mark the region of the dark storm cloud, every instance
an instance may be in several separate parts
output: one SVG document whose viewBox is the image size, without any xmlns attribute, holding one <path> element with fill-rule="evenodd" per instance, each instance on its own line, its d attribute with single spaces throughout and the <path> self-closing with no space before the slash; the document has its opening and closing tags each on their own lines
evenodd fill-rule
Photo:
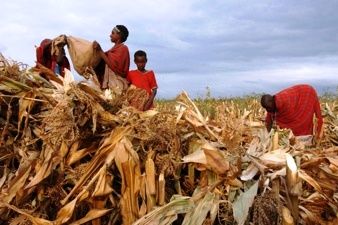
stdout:
<svg viewBox="0 0 338 225">
<path fill-rule="evenodd" d="M 56 3 L 35 0 L 27 2 L 6 1 L 2 3 L 2 12 L 0 19 L 3 24 L 0 28 L 0 50 L 5 56 L 34 66 L 35 54 L 34 47 L 45 37 L 53 38 L 61 34 L 84 38 L 91 41 L 96 40 L 100 43 L 103 49 L 108 49 L 112 46 L 109 37 L 112 28 L 117 24 L 125 24 L 131 33 L 126 43 L 129 47 L 132 59 L 135 50 L 144 49 L 148 54 L 148 69 L 154 69 L 159 85 L 157 98 L 173 98 L 184 89 L 193 97 L 202 96 L 209 88 L 213 97 L 239 96 L 251 93 L 275 93 L 282 89 L 297 83 L 308 83 L 314 85 L 319 94 L 326 90 L 335 91 L 338 84 L 338 44 L 338 16 L 336 12 L 338 2 L 333 0 L 323 1 L 229 1 L 189 0 L 185 1 L 175 0 L 170 1 L 140 0 L 120 2 L 114 1 L 101 1 L 94 4 L 90 1 L 60 1 Z M 75 73 L 77 81 L 83 78 Z M 42 3 L 45 10 L 38 10 Z M 131 68 L 136 68 L 132 61 Z"/>
</svg>

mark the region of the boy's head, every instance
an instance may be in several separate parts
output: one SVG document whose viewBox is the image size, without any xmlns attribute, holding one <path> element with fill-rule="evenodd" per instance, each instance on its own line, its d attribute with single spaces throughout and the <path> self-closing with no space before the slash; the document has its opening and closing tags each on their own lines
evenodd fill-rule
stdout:
<svg viewBox="0 0 338 225">
<path fill-rule="evenodd" d="M 139 50 L 135 52 L 134 55 L 134 59 L 135 61 L 137 57 L 144 57 L 147 61 L 147 56 L 146 52 L 143 51 L 143 50 Z"/>
<path fill-rule="evenodd" d="M 139 50 L 134 53 L 134 63 L 136 64 L 139 71 L 143 71 L 145 70 L 145 66 L 147 62 L 147 57 L 146 52 L 142 51 L 143 50 Z"/>
<path fill-rule="evenodd" d="M 118 31 L 118 32 L 121 36 L 121 41 L 124 42 L 126 41 L 129 35 L 129 32 L 127 28 L 123 25 L 116 25 L 116 27 Z"/>
</svg>

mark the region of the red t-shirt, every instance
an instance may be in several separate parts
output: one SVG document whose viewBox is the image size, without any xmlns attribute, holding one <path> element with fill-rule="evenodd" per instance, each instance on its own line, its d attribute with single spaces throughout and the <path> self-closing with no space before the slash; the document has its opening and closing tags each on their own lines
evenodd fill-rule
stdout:
<svg viewBox="0 0 338 225">
<path fill-rule="evenodd" d="M 151 70 L 147 71 L 143 73 L 138 70 L 130 70 L 127 77 L 127 82 L 132 84 L 138 88 L 140 88 L 146 90 L 148 93 L 148 97 L 150 97 L 153 89 L 158 87 L 157 84 L 154 72 Z M 150 108 L 153 108 L 153 103 L 152 103 Z"/>
<path fill-rule="evenodd" d="M 319 136 L 322 126 L 323 122 L 319 100 L 316 91 L 310 85 L 300 84 L 301 85 L 296 85 L 282 91 L 274 95 L 277 111 L 276 113 L 267 113 L 266 122 L 270 121 L 272 116 L 274 116 L 278 125 L 283 128 L 290 128 L 295 136 L 308 135 L 313 135 L 313 115 L 315 114 L 318 120 L 317 133 Z"/>
</svg>

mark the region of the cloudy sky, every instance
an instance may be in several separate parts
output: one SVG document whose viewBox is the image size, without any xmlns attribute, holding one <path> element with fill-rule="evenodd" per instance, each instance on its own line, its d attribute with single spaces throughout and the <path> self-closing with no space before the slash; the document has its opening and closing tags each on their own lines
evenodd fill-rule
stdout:
<svg viewBox="0 0 338 225">
<path fill-rule="evenodd" d="M 97 40 L 105 51 L 112 47 L 109 36 L 113 27 L 118 24 L 123 24 L 129 29 L 130 35 L 125 44 L 129 47 L 131 58 L 131 69 L 136 68 L 132 58 L 135 51 L 141 49 L 146 51 L 148 55 L 147 69 L 154 69 L 159 87 L 156 98 L 174 98 L 184 90 L 193 98 L 205 96 L 208 87 L 212 97 L 232 97 L 255 93 L 275 93 L 294 84 L 305 83 L 313 85 L 318 93 L 329 92 L 336 93 L 338 83 L 338 1 L 334 0 L 319 1 L 315 0 L 254 0 L 130 0 L 126 1 L 108 0 L 60 0 L 56 1 L 36 0 L 25 1 L 21 0 L 0 0 L 0 52 L 7 58 L 33 66 L 35 65 L 35 47 L 45 38 L 54 38 L 62 34 L 78 37 L 91 41 Z M 78 82 L 84 79 L 73 71 Z"/>
</svg>

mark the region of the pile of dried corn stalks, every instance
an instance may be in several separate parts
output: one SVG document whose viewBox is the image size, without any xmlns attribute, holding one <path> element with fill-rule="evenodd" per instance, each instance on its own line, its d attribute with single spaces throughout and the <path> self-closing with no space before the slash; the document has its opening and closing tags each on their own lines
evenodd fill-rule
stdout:
<svg viewBox="0 0 338 225">
<path fill-rule="evenodd" d="M 323 109 L 326 121 L 326 135 L 319 147 L 307 147 L 295 140 L 289 130 L 277 130 L 267 134 L 259 118 L 264 117 L 264 111 L 256 100 L 245 109 L 238 108 L 235 103 L 225 101 L 217 106 L 215 120 L 210 120 L 202 115 L 196 105 L 185 92 L 178 96 L 176 109 L 141 112 L 128 105 L 128 96 L 98 89 L 95 78 L 77 84 L 69 71 L 63 79 L 44 68 L 49 74 L 50 81 L 46 81 L 33 71 L 27 71 L 23 65 L 0 56 L 0 223 L 16 225 L 23 224 L 126 224 L 270 224 L 335 224 L 338 211 L 337 196 L 338 173 L 337 142 L 337 107 L 328 102 Z"/>
</svg>

